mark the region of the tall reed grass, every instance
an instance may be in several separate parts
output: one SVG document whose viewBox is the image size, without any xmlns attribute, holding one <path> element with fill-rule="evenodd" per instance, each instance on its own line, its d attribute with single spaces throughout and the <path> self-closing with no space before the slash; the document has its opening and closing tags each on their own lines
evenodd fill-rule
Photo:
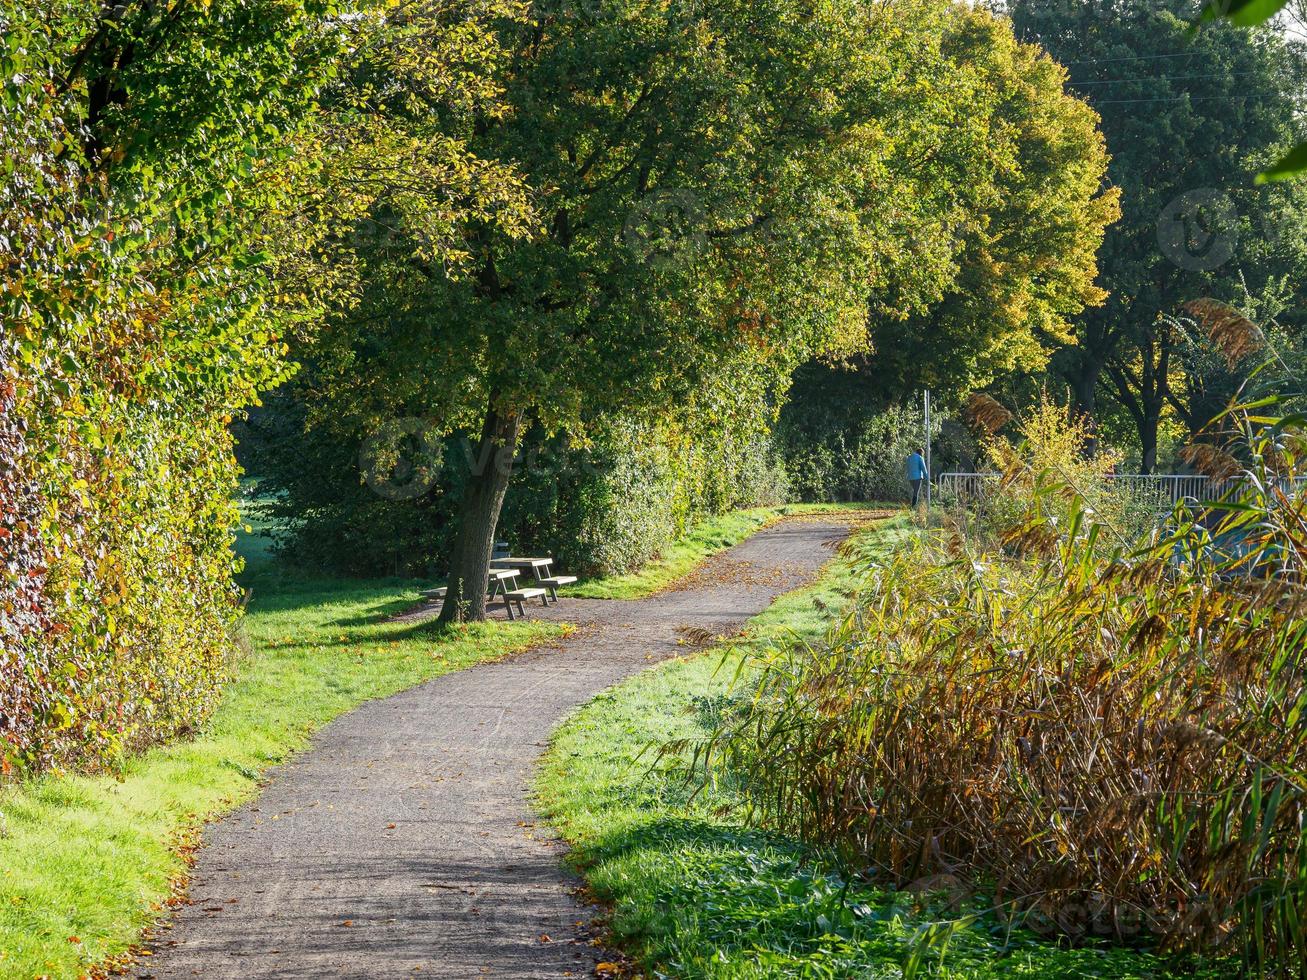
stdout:
<svg viewBox="0 0 1307 980">
<path fill-rule="evenodd" d="M 1102 518 L 1079 487 L 1056 466 L 1038 469 L 1020 452 L 1008 458 L 1007 486 L 1025 488 L 1024 504 L 997 533 L 973 537 L 943 528 L 869 569 L 865 584 L 821 643 L 785 646 L 761 663 L 752 697 L 697 749 L 701 760 L 745 775 L 749 798 L 760 821 L 836 849 L 867 874 L 904 884 L 925 878 L 979 887 L 1021 923 L 1078 940 L 1094 936 L 1161 947 L 1240 955 L 1250 973 L 1307 975 L 1307 675 L 1307 500 L 1284 490 L 1302 462 L 1292 420 L 1274 420 L 1256 403 L 1237 415 L 1240 443 L 1222 452 L 1239 460 L 1244 479 L 1236 494 L 1214 506 L 1179 508 L 1144 537 L 1131 537 Z"/>
</svg>

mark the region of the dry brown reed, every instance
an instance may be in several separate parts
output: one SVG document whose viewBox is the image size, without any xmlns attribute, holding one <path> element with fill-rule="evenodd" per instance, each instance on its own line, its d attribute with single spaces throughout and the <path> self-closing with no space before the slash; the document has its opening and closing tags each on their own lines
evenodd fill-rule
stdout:
<svg viewBox="0 0 1307 980">
<path fill-rule="evenodd" d="M 1012 413 L 992 397 L 978 392 L 970 395 L 964 408 L 964 415 L 971 424 L 987 436 L 992 436 L 1004 427 L 1013 417 Z"/>
<path fill-rule="evenodd" d="M 1008 549 L 987 551 L 953 533 L 927 538 L 878 567 L 822 644 L 783 647 L 762 664 L 753 700 L 699 748 L 700 758 L 746 774 L 751 802 L 761 822 L 834 848 L 871 874 L 901 883 L 945 873 L 984 888 L 1021 921 L 1077 939 L 1096 934 L 1168 948 L 1239 953 L 1250 972 L 1300 976 L 1307 972 L 1307 670 L 1307 501 L 1249 472 L 1240 496 L 1197 521 L 1177 511 L 1169 527 L 1128 548 L 1104 548 L 1107 531 L 1074 488 L 1046 479 L 1032 480 L 1028 511 L 1007 534 Z M 1044 519 L 1051 509 L 1065 517 L 1055 524 Z"/>
<path fill-rule="evenodd" d="M 1266 344 L 1260 328 L 1240 311 L 1221 301 L 1209 298 L 1204 298 L 1185 303 L 1183 308 L 1206 333 L 1211 343 L 1224 354 L 1231 369 L 1253 354 L 1262 350 Z"/>
</svg>

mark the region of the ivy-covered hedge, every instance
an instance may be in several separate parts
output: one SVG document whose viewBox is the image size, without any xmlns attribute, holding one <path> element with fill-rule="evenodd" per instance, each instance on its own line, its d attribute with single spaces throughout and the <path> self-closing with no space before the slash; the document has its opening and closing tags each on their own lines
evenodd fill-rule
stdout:
<svg viewBox="0 0 1307 980">
<path fill-rule="evenodd" d="M 207 715 L 218 692 L 238 604 L 230 546 L 237 469 L 227 431 L 232 415 L 284 375 L 283 346 L 269 325 L 281 316 L 269 301 L 268 242 L 287 235 L 278 226 L 287 189 L 270 177 L 278 152 L 312 92 L 318 13 L 288 0 L 216 1 L 164 17 L 155 4 L 108 5 L 50 0 L 0 12 L 0 465 L 0 770 L 19 775 L 53 767 L 102 764 L 131 748 L 185 731 Z"/>
</svg>

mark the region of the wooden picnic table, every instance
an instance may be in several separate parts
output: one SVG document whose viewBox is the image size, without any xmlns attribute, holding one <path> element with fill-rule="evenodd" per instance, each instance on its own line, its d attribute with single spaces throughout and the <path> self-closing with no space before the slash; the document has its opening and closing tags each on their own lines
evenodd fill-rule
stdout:
<svg viewBox="0 0 1307 980">
<path fill-rule="evenodd" d="M 516 556 L 508 557 L 491 558 L 491 568 L 509 568 L 531 571 L 536 584 L 544 586 L 547 591 L 547 602 L 558 602 L 558 587 L 574 584 L 577 579 L 573 576 L 562 576 L 554 574 L 551 569 L 554 560 L 550 557 L 535 557 Z"/>
<path fill-rule="evenodd" d="M 488 577 L 489 595 L 492 599 L 501 594 L 506 594 L 510 585 L 515 585 L 520 572 L 514 568 L 499 569 L 491 567 Z"/>
<path fill-rule="evenodd" d="M 554 560 L 550 557 L 505 556 L 492 558 L 487 579 L 488 599 L 503 598 L 510 620 L 525 614 L 524 601 L 539 597 L 544 605 L 558 602 L 558 588 L 575 583 L 575 577 L 554 575 L 550 570 Z M 446 586 L 423 591 L 422 596 L 428 600 L 443 599 L 448 595 Z M 534 585 L 520 586 L 517 581 L 520 574 L 528 570 L 533 574 Z M 518 609 L 515 615 L 514 603 Z"/>
<path fill-rule="evenodd" d="M 530 571 L 537 576 L 542 572 L 546 572 L 554 559 L 548 557 L 503 557 L 491 559 L 491 569 L 515 569 L 519 571 Z"/>
<path fill-rule="evenodd" d="M 520 572 L 529 570 L 538 584 L 547 577 L 552 558 L 507 556 L 492 558 L 490 566 L 492 575 L 498 570 L 517 576 Z M 533 598 L 541 598 L 543 606 L 550 603 L 552 590 L 548 587 L 532 587 L 528 586 L 502 592 L 510 620 L 515 618 L 513 604 L 517 603 L 518 615 L 525 615 L 524 601 Z"/>
<path fill-rule="evenodd" d="M 488 598 L 493 599 L 501 595 L 506 595 L 515 584 L 520 572 L 516 569 L 497 569 L 493 568 L 489 571 L 487 583 Z M 443 599 L 447 593 L 447 587 L 443 586 L 422 591 L 421 595 L 428 600 Z"/>
</svg>

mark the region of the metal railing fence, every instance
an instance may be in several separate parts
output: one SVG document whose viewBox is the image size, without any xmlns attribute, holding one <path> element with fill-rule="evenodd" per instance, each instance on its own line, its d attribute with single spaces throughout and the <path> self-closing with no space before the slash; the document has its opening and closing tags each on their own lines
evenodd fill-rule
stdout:
<svg viewBox="0 0 1307 980">
<path fill-rule="evenodd" d="M 1110 474 L 1105 479 L 1112 485 L 1131 492 L 1141 498 L 1155 496 L 1160 506 L 1170 507 L 1183 500 L 1218 500 L 1243 482 L 1243 478 L 1217 480 L 1201 475 L 1139 474 Z M 935 486 L 942 499 L 964 503 L 985 498 L 997 484 L 1000 478 L 998 473 L 972 473 L 953 472 L 941 474 L 935 481 Z M 1307 477 L 1298 477 L 1291 481 L 1281 481 L 1284 489 L 1292 493 L 1302 492 L 1307 486 Z"/>
</svg>

